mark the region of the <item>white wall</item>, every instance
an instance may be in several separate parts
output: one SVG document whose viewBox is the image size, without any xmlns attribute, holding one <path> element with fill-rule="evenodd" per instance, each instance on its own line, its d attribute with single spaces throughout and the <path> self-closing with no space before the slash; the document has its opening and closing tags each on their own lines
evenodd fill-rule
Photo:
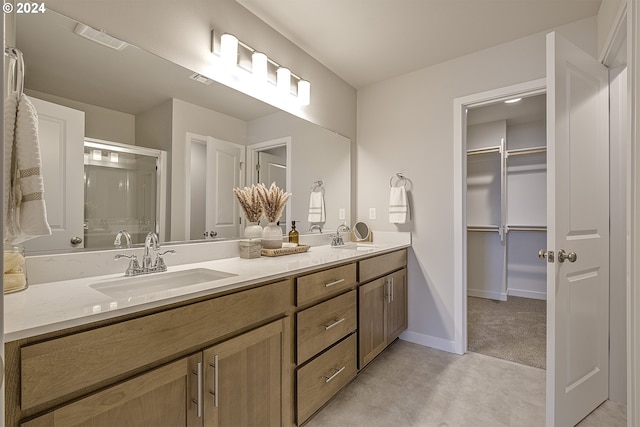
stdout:
<svg viewBox="0 0 640 427">
<path fill-rule="evenodd" d="M 192 0 L 188 1 L 164 0 L 121 0 L 99 1 L 73 0 L 48 0 L 46 7 L 97 28 L 192 70 L 206 75 L 210 65 L 211 30 L 233 33 L 242 41 L 259 50 L 311 82 L 311 104 L 301 110 L 291 110 L 291 112 L 320 125 L 334 130 L 355 140 L 356 93 L 354 89 L 312 57 L 233 0 Z"/>
<path fill-rule="evenodd" d="M 87 137 L 128 144 L 135 145 L 135 116 L 130 114 L 108 109 L 85 103 L 33 90 L 26 89 L 25 93 L 30 96 L 85 112 L 85 136 Z"/>
<path fill-rule="evenodd" d="M 453 122 L 452 105 L 455 98 L 545 77 L 545 35 L 541 33 L 378 83 L 358 91 L 357 143 L 357 217 L 368 222 L 373 230 L 389 231 L 398 229 L 412 232 L 412 247 L 409 258 L 409 328 L 404 338 L 453 352 L 454 326 L 454 308 L 453 285 L 454 274 L 453 249 L 454 226 L 453 221 Z M 413 183 L 412 223 L 399 228 L 387 222 L 389 176 L 402 171 Z M 596 48 L 596 17 L 563 27 L 558 31 L 595 56 Z M 367 220 L 370 206 L 378 210 L 377 220 Z"/>
<path fill-rule="evenodd" d="M 326 222 L 322 231 L 334 233 L 339 224 L 345 222 L 349 223 L 351 196 L 351 144 L 349 139 L 319 126 L 314 125 L 285 113 L 276 113 L 249 123 L 248 144 L 253 144 L 283 137 L 291 137 L 291 164 L 286 166 L 291 169 L 292 184 L 289 190 L 292 194 L 291 203 L 292 216 L 288 220 L 295 220 L 298 231 L 302 234 L 309 230 L 308 214 L 309 198 L 312 183 L 318 180 L 323 180 L 325 189 Z M 339 219 L 339 212 L 341 208 L 345 209 L 345 220 Z"/>
</svg>

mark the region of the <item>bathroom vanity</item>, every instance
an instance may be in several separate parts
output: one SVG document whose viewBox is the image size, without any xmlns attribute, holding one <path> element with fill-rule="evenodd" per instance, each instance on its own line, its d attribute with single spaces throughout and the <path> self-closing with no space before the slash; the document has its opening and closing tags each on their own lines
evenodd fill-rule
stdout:
<svg viewBox="0 0 640 427">
<path fill-rule="evenodd" d="M 307 253 L 251 260 L 234 258 L 170 267 L 168 274 L 174 270 L 209 269 L 230 272 L 229 277 L 182 288 L 177 294 L 163 291 L 154 296 L 105 297 L 94 284 L 114 277 L 73 279 L 79 301 L 68 295 L 70 307 L 38 307 L 38 292 L 56 293 L 69 285 L 68 281 L 33 285 L 24 293 L 6 297 L 5 307 L 20 306 L 7 315 L 5 423 L 9 426 L 129 425 L 134 426 L 178 425 L 193 426 L 242 425 L 289 426 L 304 423 L 357 375 L 358 371 L 406 328 L 406 244 L 348 244 L 343 247 L 315 246 Z M 48 315 L 29 313 L 29 309 L 48 310 Z M 77 316 L 81 306 L 86 308 L 85 316 Z"/>
</svg>

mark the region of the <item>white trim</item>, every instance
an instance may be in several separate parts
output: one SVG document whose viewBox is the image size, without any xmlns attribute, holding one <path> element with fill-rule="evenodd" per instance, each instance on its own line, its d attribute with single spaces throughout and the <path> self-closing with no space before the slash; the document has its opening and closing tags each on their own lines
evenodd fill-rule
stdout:
<svg viewBox="0 0 640 427">
<path fill-rule="evenodd" d="M 628 231 L 630 239 L 628 244 L 627 329 L 627 426 L 637 426 L 640 422 L 640 324 L 640 293 L 638 289 L 640 278 L 638 255 L 640 251 L 640 224 L 637 217 L 639 212 L 640 190 L 640 177 L 637 169 L 640 165 L 640 151 L 637 146 L 638 140 L 638 123 L 640 119 L 640 108 L 638 108 L 639 90 L 638 74 L 640 67 L 639 61 L 640 57 L 638 39 L 638 23 L 640 19 L 640 8 L 637 0 L 628 0 L 627 27 L 627 76 L 629 133 L 628 194 Z"/>
<path fill-rule="evenodd" d="M 454 341 L 444 339 L 411 331 L 405 331 L 400 335 L 400 339 L 406 341 L 443 351 L 451 353 L 455 352 L 454 347 Z"/>
<path fill-rule="evenodd" d="M 529 298 L 531 299 L 546 300 L 547 296 L 546 292 L 532 291 L 528 290 L 510 289 L 508 291 L 508 295 L 511 296 Z"/>
<path fill-rule="evenodd" d="M 517 95 L 532 95 L 546 93 L 546 78 L 540 79 L 454 99 L 454 127 L 453 131 L 454 159 L 453 169 L 454 173 L 454 352 L 458 354 L 464 354 L 467 349 L 466 322 L 466 298 L 467 294 L 466 283 L 467 255 L 466 242 L 466 108 L 496 103 Z"/>
<path fill-rule="evenodd" d="M 610 66 L 617 66 L 616 64 L 612 64 L 620 48 L 626 37 L 626 31 L 627 27 L 626 23 L 627 11 L 627 2 L 623 0 L 620 5 L 615 17 L 613 23 L 605 41 L 604 46 L 599 58 L 599 61 L 605 65 Z"/>
<path fill-rule="evenodd" d="M 499 292 L 487 291 L 471 289 L 467 289 L 467 296 L 490 299 L 500 301 L 507 301 L 507 293 Z"/>
</svg>

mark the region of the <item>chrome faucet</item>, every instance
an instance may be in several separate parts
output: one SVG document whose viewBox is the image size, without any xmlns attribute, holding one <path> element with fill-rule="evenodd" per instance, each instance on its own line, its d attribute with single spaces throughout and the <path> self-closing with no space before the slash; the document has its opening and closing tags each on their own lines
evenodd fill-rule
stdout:
<svg viewBox="0 0 640 427">
<path fill-rule="evenodd" d="M 121 245 L 121 240 L 122 236 L 124 236 L 126 240 L 126 246 L 127 248 L 131 248 L 132 244 L 132 240 L 130 235 L 126 230 L 122 229 L 122 230 L 118 231 L 115 238 L 114 242 L 114 246 L 115 246 L 120 249 Z"/>
<path fill-rule="evenodd" d="M 150 252 L 151 248 L 152 249 L 159 252 L 158 235 L 154 232 L 149 232 L 145 239 L 145 245 L 144 254 L 142 260 L 142 270 L 149 271 L 155 267 L 155 262 L 152 262 Z"/>
<path fill-rule="evenodd" d="M 310 234 L 314 229 L 318 229 L 319 233 L 322 233 L 322 227 L 318 224 L 312 224 L 309 229 Z"/>
<path fill-rule="evenodd" d="M 115 260 L 125 258 L 130 260 L 127 270 L 125 272 L 125 276 L 135 276 L 143 274 L 166 271 L 167 267 L 164 261 L 163 256 L 167 254 L 175 254 L 175 250 L 168 250 L 164 252 L 159 252 L 160 248 L 158 241 L 158 235 L 154 232 L 149 232 L 145 239 L 145 247 L 142 262 L 142 266 L 138 263 L 136 254 L 127 255 L 125 254 L 119 254 L 115 255 Z M 152 261 L 150 250 L 156 251 L 156 258 Z"/>
<path fill-rule="evenodd" d="M 343 223 L 337 227 L 336 234 L 331 236 L 332 237 L 331 246 L 339 246 L 344 245 L 344 241 L 341 235 L 341 231 L 345 232 L 349 232 L 351 230 L 350 229 L 347 225 Z"/>
</svg>

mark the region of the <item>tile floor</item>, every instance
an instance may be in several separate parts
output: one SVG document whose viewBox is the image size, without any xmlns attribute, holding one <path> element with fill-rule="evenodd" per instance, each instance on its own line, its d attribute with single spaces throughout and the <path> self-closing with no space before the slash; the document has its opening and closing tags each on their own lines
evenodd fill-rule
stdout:
<svg viewBox="0 0 640 427">
<path fill-rule="evenodd" d="M 543 427 L 545 423 L 545 370 L 474 353 L 461 356 L 403 341 L 397 341 L 374 361 L 329 404 L 307 423 L 306 427 L 390 427 L 485 427 L 513 426 L 522 427 Z M 581 423 L 579 427 L 626 427 L 625 406 L 611 402 L 606 402 Z"/>
</svg>

